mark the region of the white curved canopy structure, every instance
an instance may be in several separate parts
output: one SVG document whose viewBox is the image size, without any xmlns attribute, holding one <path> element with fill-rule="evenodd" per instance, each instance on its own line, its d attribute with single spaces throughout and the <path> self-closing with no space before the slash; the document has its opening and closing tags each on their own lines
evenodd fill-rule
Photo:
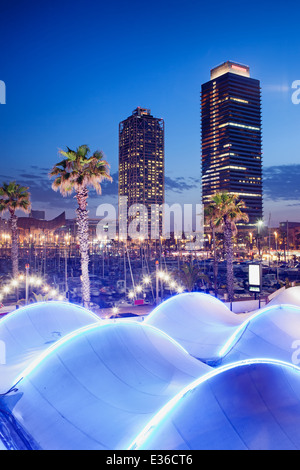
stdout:
<svg viewBox="0 0 300 470">
<path fill-rule="evenodd" d="M 90 450 L 147 449 L 151 450 L 212 449 L 300 449 L 300 368 L 300 306 L 283 304 L 282 299 L 254 313 L 239 315 L 232 313 L 222 302 L 207 294 L 192 293 L 175 296 L 157 307 L 144 322 L 128 321 L 103 321 L 87 310 L 68 303 L 52 302 L 32 305 L 14 312 L 0 321 L 0 360 L 6 358 L 0 366 L 0 449 Z M 291 299 L 289 288 L 285 293 Z"/>
<path fill-rule="evenodd" d="M 15 385 L 15 380 L 19 373 L 34 360 L 36 359 L 41 352 L 49 348 L 49 345 L 54 343 L 66 335 L 84 326 L 96 323 L 100 321 L 92 312 L 76 305 L 64 302 L 56 302 L 37 303 L 21 308 L 9 314 L 0 321 L 0 394 L 6 393 L 11 387 Z"/>
<path fill-rule="evenodd" d="M 287 289 L 286 289 L 270 301 L 268 305 L 270 306 L 274 305 L 287 304 L 298 306 L 300 307 L 300 286 L 294 286 L 296 287 L 291 287 Z"/>
<path fill-rule="evenodd" d="M 226 368 L 220 368 L 196 381 L 187 387 L 164 407 L 148 424 L 132 443 L 129 449 L 142 450 L 242 450 L 293 450 L 300 449 L 300 369 L 280 362 L 258 360 L 248 363 L 236 363 Z"/>
<path fill-rule="evenodd" d="M 196 378 L 206 373 L 210 368 L 190 356 L 183 348 L 162 332 L 151 326 L 132 321 L 90 326 L 75 332 L 54 345 L 24 371 L 20 374 L 18 387 L 0 402 L 18 422 L 25 436 L 23 446 L 44 449 L 125 449 L 137 433 L 142 429 L 155 413 L 185 386 Z"/>
<path fill-rule="evenodd" d="M 210 295 L 202 293 L 195 292 L 181 294 L 173 297 L 158 306 L 148 317 L 145 322 L 160 329 L 176 340 L 180 344 L 194 357 L 208 363 L 214 363 L 219 357 L 219 351 L 226 342 L 233 334 L 242 322 L 250 315 L 246 314 L 237 315 L 230 311 L 221 301 Z"/>
<path fill-rule="evenodd" d="M 292 305 L 275 305 L 265 307 L 257 312 L 240 326 L 233 335 L 231 339 L 226 343 L 220 351 L 220 357 L 222 357 L 222 363 L 228 363 L 257 357 L 264 358 L 270 358 L 296 364 L 300 364 L 300 307 Z"/>
</svg>

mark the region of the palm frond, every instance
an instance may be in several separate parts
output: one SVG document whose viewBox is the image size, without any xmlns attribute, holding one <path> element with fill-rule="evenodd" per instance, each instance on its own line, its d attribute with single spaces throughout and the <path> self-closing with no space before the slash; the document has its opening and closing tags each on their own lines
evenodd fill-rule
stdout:
<svg viewBox="0 0 300 470">
<path fill-rule="evenodd" d="M 4 183 L 0 189 L 0 213 L 4 212 L 8 210 L 13 213 L 17 210 L 21 210 L 28 213 L 31 207 L 29 188 L 16 183 L 16 181 L 13 181 L 9 183 Z"/>
</svg>

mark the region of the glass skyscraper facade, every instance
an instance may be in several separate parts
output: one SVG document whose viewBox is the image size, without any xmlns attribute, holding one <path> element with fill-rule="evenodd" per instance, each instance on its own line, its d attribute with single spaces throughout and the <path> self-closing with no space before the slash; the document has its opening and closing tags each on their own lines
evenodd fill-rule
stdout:
<svg viewBox="0 0 300 470">
<path fill-rule="evenodd" d="M 150 109 L 138 107 L 133 112 L 133 114 L 119 124 L 119 225 L 124 227 L 125 223 L 124 218 L 126 218 L 127 227 L 134 218 L 130 213 L 130 207 L 134 206 L 138 209 L 141 205 L 141 211 L 137 210 L 136 213 L 141 219 L 141 225 L 143 225 L 142 217 L 144 217 L 145 226 L 148 225 L 149 238 L 151 235 L 151 220 L 156 223 L 158 233 L 161 234 L 162 226 L 162 214 L 157 212 L 153 213 L 151 208 L 164 204 L 164 119 L 152 117 Z M 124 197 L 127 197 L 127 202 L 128 212 L 123 210 Z M 147 208 L 143 216 L 142 212 L 142 208 Z"/>
<path fill-rule="evenodd" d="M 211 70 L 211 80 L 201 86 L 202 163 L 202 201 L 205 206 L 213 194 L 218 191 L 225 191 L 239 196 L 239 200 L 244 200 L 246 207 L 245 211 L 249 217 L 249 224 L 254 225 L 263 216 L 262 187 L 262 136 L 261 113 L 261 90 L 259 81 L 250 77 L 250 67 L 228 61 Z"/>
</svg>

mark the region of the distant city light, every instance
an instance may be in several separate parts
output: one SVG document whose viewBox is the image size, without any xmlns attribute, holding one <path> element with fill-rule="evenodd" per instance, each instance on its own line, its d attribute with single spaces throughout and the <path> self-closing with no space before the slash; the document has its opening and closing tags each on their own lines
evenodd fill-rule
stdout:
<svg viewBox="0 0 300 470">
<path fill-rule="evenodd" d="M 149 276 L 145 276 L 143 279 L 143 283 L 146 284 L 150 284 L 151 282 L 151 277 Z"/>
</svg>

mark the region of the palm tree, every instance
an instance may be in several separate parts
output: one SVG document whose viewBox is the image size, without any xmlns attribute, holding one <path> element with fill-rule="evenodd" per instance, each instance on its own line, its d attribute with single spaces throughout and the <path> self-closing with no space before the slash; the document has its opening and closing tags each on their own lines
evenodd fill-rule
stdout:
<svg viewBox="0 0 300 470">
<path fill-rule="evenodd" d="M 0 214 L 9 211 L 10 215 L 11 241 L 11 248 L 12 270 L 13 278 L 17 278 L 18 274 L 18 228 L 16 211 L 20 210 L 26 213 L 30 211 L 31 206 L 29 188 L 19 185 L 15 181 L 8 183 L 3 183 L 2 187 L 0 187 Z"/>
<path fill-rule="evenodd" d="M 177 272 L 177 276 L 181 281 L 188 291 L 188 292 L 192 292 L 197 281 L 201 279 L 202 279 L 207 283 L 209 283 L 209 279 L 206 275 L 201 272 L 198 266 L 196 266 L 191 262 L 183 265 L 181 269 Z"/>
<path fill-rule="evenodd" d="M 223 232 L 227 267 L 227 280 L 228 300 L 233 302 L 234 294 L 234 285 L 233 262 L 233 238 L 237 232 L 236 223 L 239 221 L 249 222 L 248 215 L 241 211 L 246 207 L 244 201 L 237 201 L 238 195 L 229 193 L 225 191 L 223 192 L 218 192 L 211 196 L 210 205 L 215 208 L 215 218 L 214 223 L 216 231 Z"/>
<path fill-rule="evenodd" d="M 101 185 L 102 181 L 107 180 L 112 181 L 109 171 L 109 165 L 103 158 L 103 153 L 99 151 L 94 152 L 90 157 L 90 148 L 86 145 L 82 145 L 75 150 L 71 150 L 68 146 L 66 151 L 59 150 L 59 154 L 65 158 L 55 165 L 50 173 L 50 177 L 55 177 L 52 187 L 55 191 L 59 190 L 64 197 L 69 195 L 75 192 L 75 198 L 77 199 L 78 207 L 76 211 L 80 252 L 81 257 L 82 291 L 83 304 L 88 308 L 90 301 L 89 260 L 89 243 L 88 204 L 89 187 L 94 188 L 101 195 Z"/>
<path fill-rule="evenodd" d="M 217 298 L 217 292 L 218 290 L 217 285 L 218 269 L 218 265 L 216 237 L 216 228 L 215 223 L 217 219 L 218 215 L 218 207 L 212 203 L 209 203 L 204 209 L 205 222 L 209 224 L 212 234 L 212 240 L 214 259 L 213 266 L 214 288 L 215 295 Z"/>
</svg>

